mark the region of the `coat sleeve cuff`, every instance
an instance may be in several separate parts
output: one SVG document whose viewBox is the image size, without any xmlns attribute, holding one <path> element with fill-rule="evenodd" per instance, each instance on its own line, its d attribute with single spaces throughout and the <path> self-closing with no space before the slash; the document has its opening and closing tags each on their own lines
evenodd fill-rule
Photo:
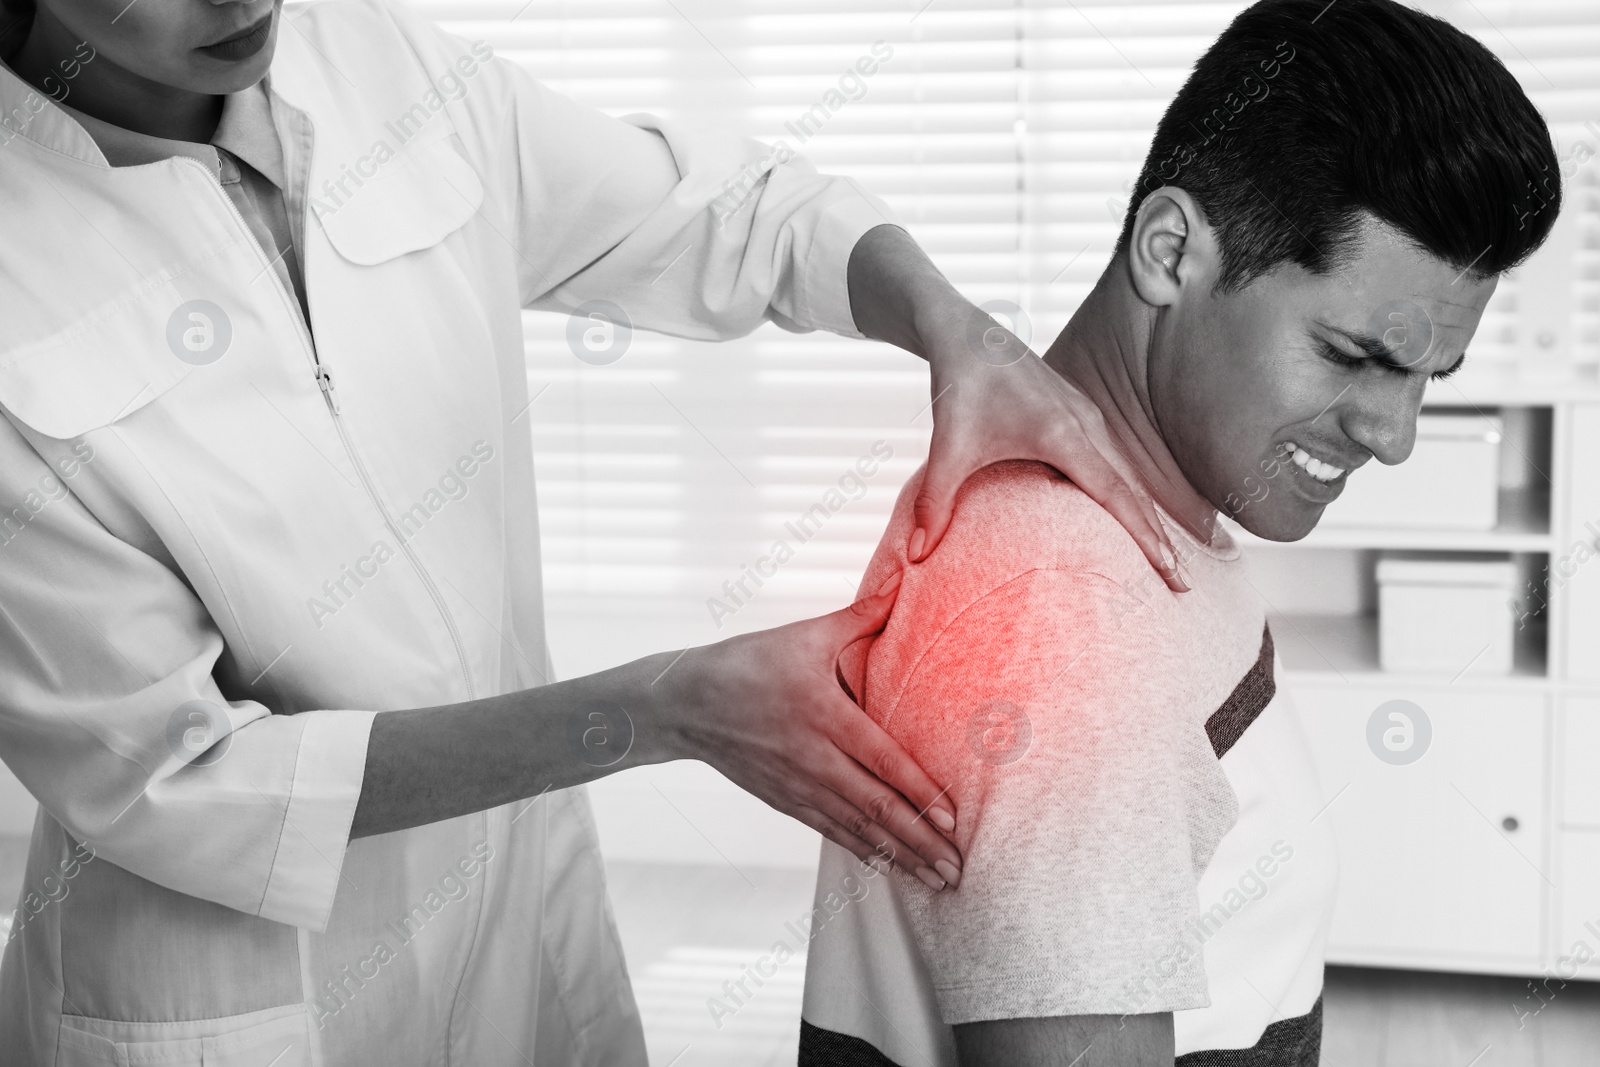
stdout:
<svg viewBox="0 0 1600 1067">
<path fill-rule="evenodd" d="M 362 788 L 370 732 L 374 711 L 326 710 L 309 716 L 300 743 L 292 787 L 281 829 L 279 843 L 259 913 L 262 917 L 319 932 L 327 928 L 340 881 L 353 816 Z"/>
<path fill-rule="evenodd" d="M 902 225 L 885 202 L 848 179 L 834 179 L 840 193 L 824 210 L 815 231 L 800 273 L 798 292 L 800 311 L 806 326 L 854 338 L 865 337 L 857 329 L 851 309 L 848 286 L 848 262 L 856 243 L 871 229 L 883 224 Z"/>
</svg>

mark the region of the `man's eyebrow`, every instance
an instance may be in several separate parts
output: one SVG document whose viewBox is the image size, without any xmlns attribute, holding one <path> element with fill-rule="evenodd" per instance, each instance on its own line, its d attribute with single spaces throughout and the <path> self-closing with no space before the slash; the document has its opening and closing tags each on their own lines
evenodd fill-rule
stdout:
<svg viewBox="0 0 1600 1067">
<path fill-rule="evenodd" d="M 1353 333 L 1325 323 L 1318 323 L 1327 331 L 1337 335 L 1360 349 L 1369 358 L 1394 369 L 1410 372 L 1414 363 L 1408 364 L 1396 359 L 1397 350 L 1389 348 L 1381 339 L 1367 334 Z M 1465 359 L 1464 351 L 1450 367 L 1433 372 L 1430 377 L 1437 379 L 1446 378 L 1458 371 Z"/>
</svg>

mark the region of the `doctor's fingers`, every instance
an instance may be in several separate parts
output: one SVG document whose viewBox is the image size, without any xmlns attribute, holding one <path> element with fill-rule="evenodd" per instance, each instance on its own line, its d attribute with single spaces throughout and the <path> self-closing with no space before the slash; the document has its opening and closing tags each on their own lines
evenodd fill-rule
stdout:
<svg viewBox="0 0 1600 1067">
<path fill-rule="evenodd" d="M 885 870 L 890 863 L 917 877 L 936 891 L 960 883 L 959 855 L 947 842 L 942 850 L 925 848 L 919 853 L 839 794 L 823 789 L 814 795 L 795 812 L 796 817 L 867 864 Z"/>
<path fill-rule="evenodd" d="M 956 495 L 966 479 L 979 470 L 1003 460 L 1030 459 L 1042 461 L 1057 469 L 1113 516 L 1132 537 L 1148 561 L 1175 593 L 1189 590 L 1153 504 L 1147 496 L 1133 488 L 1124 476 L 1088 444 L 1088 436 L 1060 428 L 1036 448 L 1004 447 L 973 453 L 961 453 L 959 444 L 946 445 L 936 439 L 931 447 L 928 469 L 915 499 L 916 529 L 907 554 L 914 562 L 929 556 L 943 536 L 953 516 Z"/>
<path fill-rule="evenodd" d="M 864 780 L 878 789 L 871 797 L 846 793 L 844 797 L 872 816 L 880 824 L 914 839 L 927 834 L 927 825 L 914 817 L 900 826 L 890 826 L 878 813 L 903 815 L 905 806 L 892 803 L 905 799 L 938 828 L 948 834 L 955 829 L 955 806 L 947 792 L 892 738 L 839 689 L 829 696 L 825 716 L 826 732 L 834 745 L 872 776 Z M 837 671 L 837 658 L 849 644 L 881 632 L 895 601 L 903 572 L 895 572 L 877 592 L 823 619 L 833 630 L 827 651 Z"/>
<path fill-rule="evenodd" d="M 1111 514 L 1135 540 L 1147 560 L 1174 592 L 1188 591 L 1175 554 L 1151 498 L 1130 484 L 1129 477 L 1107 458 L 1117 453 L 1107 432 L 1103 415 L 1088 399 L 1057 376 L 1049 381 L 1050 395 L 1057 399 L 1056 410 L 1069 413 L 1071 418 L 1053 418 L 1050 431 L 1043 437 L 1040 459 L 1053 466 Z"/>
<path fill-rule="evenodd" d="M 895 854 L 896 861 L 914 874 L 919 862 L 940 871 L 945 880 L 952 881 L 949 871 L 959 871 L 963 862 L 958 848 L 930 820 L 936 810 L 952 831 L 955 823 L 944 806 L 950 803 L 947 795 L 936 787 L 912 758 L 886 733 L 840 694 L 840 700 L 850 718 L 842 730 L 831 731 L 840 758 L 830 761 L 818 784 L 835 795 L 832 802 L 825 796 L 816 805 L 857 837 L 876 845 L 878 832 L 903 844 Z M 913 773 L 929 783 L 923 790 L 928 798 L 920 803 L 893 783 L 895 778 L 906 779 Z"/>
<path fill-rule="evenodd" d="M 1050 464 L 1069 476 L 1076 485 L 1111 514 L 1134 539 L 1147 560 L 1174 592 L 1185 592 L 1189 589 L 1153 504 L 1147 497 L 1135 490 L 1113 466 L 1100 457 L 1080 453 L 1070 456 L 1063 453 L 1045 457 Z"/>
</svg>

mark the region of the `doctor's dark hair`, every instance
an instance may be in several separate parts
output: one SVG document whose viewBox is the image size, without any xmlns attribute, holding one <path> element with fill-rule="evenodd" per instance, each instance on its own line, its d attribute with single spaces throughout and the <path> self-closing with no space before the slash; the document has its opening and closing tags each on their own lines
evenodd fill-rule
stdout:
<svg viewBox="0 0 1600 1067">
<path fill-rule="evenodd" d="M 1161 120 L 1126 211 L 1116 252 L 1127 250 L 1139 205 L 1149 193 L 1167 184 L 1186 190 L 1218 233 L 1223 266 L 1216 290 L 1235 291 L 1286 261 L 1326 275 L 1353 251 L 1364 211 L 1395 227 L 1431 255 L 1480 279 L 1500 274 L 1527 258 L 1547 237 L 1560 207 L 1558 162 L 1546 123 L 1511 74 L 1485 46 L 1444 21 L 1387 0 L 1263 0 L 1242 12 L 1200 59 Z"/>
</svg>

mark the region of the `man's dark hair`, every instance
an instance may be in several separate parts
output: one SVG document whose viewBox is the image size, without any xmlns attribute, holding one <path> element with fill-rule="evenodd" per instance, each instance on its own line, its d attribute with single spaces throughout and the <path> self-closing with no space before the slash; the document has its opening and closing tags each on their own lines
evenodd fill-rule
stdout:
<svg viewBox="0 0 1600 1067">
<path fill-rule="evenodd" d="M 1558 162 L 1545 121 L 1512 75 L 1485 46 L 1446 22 L 1387 0 L 1264 0 L 1243 11 L 1202 57 L 1162 118 L 1129 204 L 1116 251 L 1127 249 L 1138 207 L 1148 193 L 1168 184 L 1189 192 L 1219 236 L 1223 264 L 1217 290 L 1235 291 L 1287 260 L 1324 275 L 1351 252 L 1364 211 L 1397 228 L 1429 254 L 1478 278 L 1496 275 L 1520 263 L 1546 239 L 1560 206 Z"/>
</svg>

